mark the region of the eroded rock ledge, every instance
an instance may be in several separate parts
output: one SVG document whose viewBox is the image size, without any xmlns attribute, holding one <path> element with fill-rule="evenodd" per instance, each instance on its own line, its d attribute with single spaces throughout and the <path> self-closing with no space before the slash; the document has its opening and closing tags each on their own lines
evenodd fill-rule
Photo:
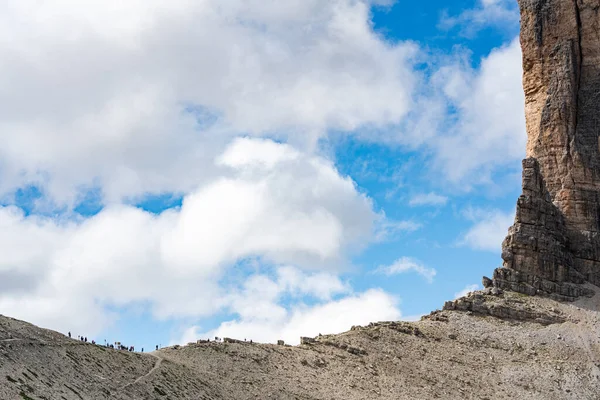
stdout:
<svg viewBox="0 0 600 400">
<path fill-rule="evenodd" d="M 531 295 L 545 295 L 561 301 L 571 301 L 580 296 L 593 296 L 594 292 L 582 286 L 587 280 L 574 266 L 574 257 L 569 241 L 569 237 L 563 214 L 553 202 L 544 182 L 537 160 L 533 158 L 523 160 L 523 193 L 518 199 L 515 221 L 503 243 L 502 257 L 504 261 L 503 268 L 496 269 L 491 283 L 485 285 Z"/>
<path fill-rule="evenodd" d="M 509 297 L 505 298 L 502 291 L 495 288 L 494 295 L 491 289 L 481 292 L 473 292 L 463 297 L 453 301 L 445 302 L 443 310 L 470 312 L 476 315 L 483 316 L 489 316 L 504 320 L 538 323 L 542 325 L 548 325 L 566 322 L 566 319 L 558 313 L 547 310 L 534 309 L 526 302 L 513 297 Z M 434 311 L 428 316 L 423 318 L 436 320 L 439 311 Z"/>
</svg>

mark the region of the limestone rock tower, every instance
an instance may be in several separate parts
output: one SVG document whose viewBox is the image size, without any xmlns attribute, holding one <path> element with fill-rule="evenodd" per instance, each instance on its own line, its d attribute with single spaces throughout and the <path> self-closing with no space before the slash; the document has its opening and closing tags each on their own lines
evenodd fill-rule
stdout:
<svg viewBox="0 0 600 400">
<path fill-rule="evenodd" d="M 588 283 L 600 286 L 600 0 L 519 0 L 521 16 L 521 42 L 523 53 L 524 85 L 527 134 L 527 157 L 523 162 L 523 191 L 518 201 L 515 221 L 503 243 L 503 267 L 494 271 L 493 286 L 533 295 L 540 294 L 563 300 L 573 300 L 580 296 L 590 296 L 594 293 L 581 284 Z"/>
</svg>

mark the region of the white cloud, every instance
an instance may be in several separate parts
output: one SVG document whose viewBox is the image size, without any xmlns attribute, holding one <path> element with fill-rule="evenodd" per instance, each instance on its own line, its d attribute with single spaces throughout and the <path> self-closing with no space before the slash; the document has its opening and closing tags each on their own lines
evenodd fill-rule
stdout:
<svg viewBox="0 0 600 400">
<path fill-rule="evenodd" d="M 519 17 L 519 11 L 517 2 L 512 0 L 478 0 L 476 7 L 472 9 L 467 9 L 457 16 L 449 16 L 446 12 L 443 16 L 438 26 L 443 29 L 451 29 L 459 26 L 462 33 L 468 36 L 471 36 L 481 29 L 490 26 L 513 31 L 518 29 Z"/>
<path fill-rule="evenodd" d="M 471 209 L 466 212 L 466 217 L 475 223 L 464 236 L 460 243 L 476 250 L 481 250 L 495 252 L 500 252 L 502 243 L 508 232 L 508 228 L 514 223 L 514 210 L 509 212 L 505 212 L 498 210 L 483 210 Z"/>
<path fill-rule="evenodd" d="M 350 287 L 346 284 L 340 281 L 339 278 L 331 274 L 322 272 L 310 275 L 304 274 L 296 268 L 288 266 L 278 268 L 277 273 L 277 277 L 280 288 L 280 292 L 286 292 L 292 295 L 309 295 L 321 300 L 330 300 L 334 294 L 346 293 L 350 291 Z"/>
<path fill-rule="evenodd" d="M 299 153 L 292 148 L 269 140 L 263 140 L 253 139 L 247 138 L 238 138 L 217 160 L 217 164 L 239 169 L 242 168 L 250 168 L 263 167 L 266 169 L 271 169 L 278 164 L 288 161 L 293 161 L 298 159 Z"/>
<path fill-rule="evenodd" d="M 440 69 L 433 78 L 434 84 L 443 90 L 438 95 L 447 101 L 445 112 L 438 115 L 440 136 L 430 142 L 434 154 L 435 171 L 440 171 L 450 182 L 467 189 L 479 184 L 493 184 L 492 175 L 501 168 L 505 169 L 512 167 L 517 170 L 520 166 L 519 161 L 524 157 L 526 138 L 524 111 L 524 96 L 522 86 L 521 49 L 517 38 L 507 46 L 495 50 L 486 58 L 482 60 L 480 67 L 477 71 L 458 63 L 454 63 Z M 436 119 L 435 114 L 429 118 Z M 449 124 L 441 121 L 451 121 Z"/>
<path fill-rule="evenodd" d="M 281 339 L 290 344 L 298 344 L 301 336 L 315 337 L 319 334 L 337 333 L 349 330 L 352 325 L 365 325 L 369 322 L 395 320 L 400 319 L 401 314 L 397 307 L 397 300 L 388 294 L 380 290 L 373 289 L 363 293 L 347 296 L 341 299 L 309 306 L 300 304 L 289 307 L 278 306 L 278 312 L 274 312 L 265 306 L 258 315 L 242 315 L 240 319 L 226 322 L 220 325 L 217 329 L 206 332 L 202 332 L 201 328 L 197 326 L 191 327 L 184 332 L 181 338 L 177 338 L 174 342 L 183 344 L 202 338 L 227 337 L 273 343 Z M 273 302 L 267 305 L 273 306 Z"/>
<path fill-rule="evenodd" d="M 107 325 L 114 316 L 104 311 L 104 305 L 126 306 L 138 303 L 148 304 L 156 318 L 182 317 L 199 317 L 214 314 L 236 300 L 218 283 L 230 266 L 241 260 L 257 257 L 267 264 L 290 264 L 300 268 L 321 271 L 308 276 L 291 267 L 278 269 L 277 292 L 303 293 L 324 301 L 349 289 L 332 274 L 346 264 L 346 257 L 371 239 L 378 216 L 367 198 L 358 192 L 350 179 L 342 177 L 329 162 L 317 157 L 307 156 L 286 145 L 258 139 L 239 139 L 226 150 L 220 161 L 246 145 L 269 162 L 229 163 L 229 174 L 198 188 L 184 198 L 182 207 L 155 215 L 130 206 L 111 205 L 92 218 L 73 221 L 27 216 L 13 207 L 0 208 L 0 249 L 3 253 L 0 275 L 24 284 L 0 292 L 0 309 L 7 314 L 49 327 L 94 332 Z"/>
<path fill-rule="evenodd" d="M 437 272 L 435 269 L 426 267 L 419 261 L 412 258 L 407 257 L 403 257 L 396 260 L 393 264 L 386 266 L 379 266 L 374 272 L 384 274 L 390 276 L 405 273 L 412 272 L 416 272 L 424 278 L 430 283 L 432 282 Z"/>
<path fill-rule="evenodd" d="M 436 184 L 449 186 L 452 191 L 469 191 L 480 185 L 494 186 L 498 183 L 497 175 L 502 177 L 508 172 L 519 170 L 520 162 L 525 155 L 526 136 L 520 41 L 516 38 L 508 43 L 493 50 L 478 62 L 478 66 L 474 67 L 468 50 L 459 48 L 451 55 L 420 55 L 431 64 L 429 69 L 419 82 L 410 111 L 400 124 L 383 131 L 363 130 L 358 133 L 359 137 L 366 140 L 402 146 L 426 157 L 426 168 L 420 168 L 419 173 L 426 175 Z"/>
<path fill-rule="evenodd" d="M 380 214 L 376 228 L 375 236 L 375 240 L 380 242 L 393 239 L 395 237 L 400 233 L 404 233 L 413 232 L 418 230 L 422 228 L 423 224 L 411 220 L 395 221 L 387 219 L 385 216 Z"/>
<path fill-rule="evenodd" d="M 412 197 L 409 202 L 409 206 L 442 206 L 447 204 L 448 200 L 446 196 L 439 195 L 435 193 L 431 192 L 426 194 L 419 194 Z"/>
<path fill-rule="evenodd" d="M 98 186 L 109 203 L 146 193 L 188 192 L 212 179 L 216 174 L 213 160 L 233 137 L 241 134 L 278 136 L 298 145 L 311 145 L 329 129 L 353 130 L 365 125 L 380 127 L 399 122 L 407 112 L 416 77 L 411 68 L 418 48 L 410 43 L 389 44 L 373 31 L 370 21 L 370 6 L 388 1 L 351 0 L 231 1 L 210 0 L 88 1 L 51 0 L 41 5 L 36 0 L 10 0 L 0 3 L 0 59 L 0 194 L 30 182 L 45 187 L 47 194 L 60 203 L 74 202 L 81 187 Z"/>
<path fill-rule="evenodd" d="M 473 285 L 467 285 L 465 288 L 458 292 L 454 294 L 454 299 L 457 299 L 466 296 L 468 293 L 480 290 L 480 285 L 476 284 L 471 284 Z"/>
<path fill-rule="evenodd" d="M 350 292 L 350 287 L 340 281 L 338 277 L 332 274 L 323 272 L 310 274 L 304 273 L 296 268 L 288 267 L 277 268 L 275 279 L 265 275 L 254 275 L 245 281 L 241 289 L 228 290 L 232 293 L 227 296 L 230 312 L 238 314 L 243 321 L 267 322 L 273 319 L 279 320 L 287 315 L 287 309 L 281 304 L 284 294 L 300 302 L 304 298 L 312 298 L 318 301 L 329 301 L 333 296 Z"/>
<path fill-rule="evenodd" d="M 370 6 L 390 1 L 346 0 L 295 0 L 283 2 L 206 0 L 199 3 L 187 0 L 116 1 L 46 1 L 42 7 L 35 0 L 10 0 L 0 4 L 0 29 L 6 39 L 0 45 L 0 126 L 0 196 L 29 183 L 43 187 L 47 196 L 60 205 L 76 203 L 82 189 L 97 188 L 109 204 L 151 193 L 188 193 L 218 176 L 219 170 L 213 161 L 234 137 L 243 135 L 275 137 L 309 150 L 328 130 L 354 131 L 373 140 L 389 140 L 390 131 L 398 132 L 395 141 L 434 151 L 434 166 L 453 182 L 489 183 L 489 174 L 523 156 L 524 125 L 519 48 L 517 41 L 486 58 L 478 71 L 454 61 L 439 70 L 431 82 L 413 67 L 424 60 L 438 69 L 437 60 L 409 42 L 389 43 L 371 29 Z M 482 1 L 480 9 L 494 16 L 505 7 L 499 1 Z M 251 159 L 222 160 L 226 162 L 250 163 Z M 472 172 L 484 168 L 481 176 Z"/>
</svg>

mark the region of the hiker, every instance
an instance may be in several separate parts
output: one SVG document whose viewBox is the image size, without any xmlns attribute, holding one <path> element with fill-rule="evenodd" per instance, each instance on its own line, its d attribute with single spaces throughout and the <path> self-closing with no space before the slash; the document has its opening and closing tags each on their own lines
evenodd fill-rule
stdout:
<svg viewBox="0 0 600 400">
<path fill-rule="evenodd" d="M 86 344 L 88 341 L 88 340 L 86 336 L 84 341 L 85 341 Z"/>
<path fill-rule="evenodd" d="M 142 354 L 144 352 L 144 348 L 142 348 L 141 350 Z"/>
<path fill-rule="evenodd" d="M 159 348 L 158 344 L 157 346 L 156 344 L 156 350 L 160 349 Z"/>
<path fill-rule="evenodd" d="M 71 338 L 71 333 L 69 330 L 68 335 L 68 337 Z"/>
</svg>

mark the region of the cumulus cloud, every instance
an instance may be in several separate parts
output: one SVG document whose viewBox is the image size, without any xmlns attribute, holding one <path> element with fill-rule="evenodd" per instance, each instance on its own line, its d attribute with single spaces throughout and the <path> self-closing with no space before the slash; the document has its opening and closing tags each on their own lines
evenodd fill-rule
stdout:
<svg viewBox="0 0 600 400">
<path fill-rule="evenodd" d="M 198 326 L 189 327 L 174 343 L 184 344 L 201 338 L 228 337 L 273 343 L 281 339 L 290 344 L 297 345 L 301 336 L 315 337 L 319 334 L 337 333 L 349 330 L 352 325 L 364 325 L 374 321 L 398 320 L 401 316 L 396 299 L 383 291 L 372 289 L 363 293 L 350 295 L 337 300 L 311 305 L 299 304 L 287 308 L 270 303 L 266 305 L 276 308 L 256 315 L 242 314 L 239 319 L 225 322 L 214 330 L 204 331 Z"/>
<path fill-rule="evenodd" d="M 276 136 L 307 147 L 329 129 L 354 130 L 364 125 L 381 126 L 397 122 L 406 114 L 416 79 L 411 66 L 418 48 L 410 43 L 389 44 L 373 31 L 370 22 L 370 6 L 388 1 L 351 0 L 241 1 L 200 1 L 177 0 L 64 2 L 60 1 L 9 0 L 0 4 L 0 31 L 7 40 L 0 42 L 0 132 L 0 193 L 31 183 L 41 187 L 60 204 L 76 202 L 81 188 L 98 187 L 106 201 L 114 202 L 148 193 L 187 193 L 216 175 L 213 159 L 235 135 Z"/>
<path fill-rule="evenodd" d="M 418 194 L 412 197 L 409 202 L 409 206 L 442 206 L 446 205 L 448 201 L 448 197 L 437 194 L 433 192 L 425 194 Z"/>
<path fill-rule="evenodd" d="M 477 71 L 455 60 L 440 69 L 439 62 L 410 42 L 388 42 L 372 30 L 370 7 L 390 1 L 346 0 L 294 0 L 278 4 L 262 1 L 204 2 L 153 0 L 149 2 L 89 1 L 82 3 L 49 1 L 40 6 L 35 0 L 9 0 L 0 4 L 0 25 L 7 40 L 0 43 L 0 105 L 0 196 L 30 183 L 40 187 L 58 206 L 77 203 L 89 188 L 98 190 L 103 201 L 113 203 L 154 193 L 188 193 L 219 175 L 213 160 L 236 135 L 276 137 L 307 149 L 330 131 L 346 131 L 368 136 L 370 140 L 389 140 L 389 131 L 397 132 L 402 143 L 434 151 L 434 167 L 456 183 L 481 167 L 484 182 L 493 170 L 511 164 L 517 152 L 521 157 L 524 134 L 520 61 L 517 41 L 492 53 Z M 483 0 L 479 8 L 488 15 L 503 15 L 506 2 Z M 425 60 L 433 65 L 434 78 L 429 82 L 415 66 Z M 432 92 L 422 93 L 424 87 L 434 87 Z"/>
<path fill-rule="evenodd" d="M 420 275 L 430 283 L 432 283 L 434 278 L 437 273 L 435 269 L 426 267 L 419 261 L 415 259 L 407 257 L 400 258 L 390 265 L 384 266 L 380 266 L 374 271 L 389 276 L 411 272 L 415 272 Z"/>
<path fill-rule="evenodd" d="M 521 52 L 518 37 L 508 43 L 492 50 L 487 56 L 481 58 L 475 67 L 467 49 L 458 49 L 451 55 L 421 55 L 431 65 L 421 77 L 420 84 L 414 94 L 412 106 L 401 123 L 383 131 L 367 130 L 360 131 L 357 135 L 364 140 L 374 141 L 413 150 L 425 158 L 427 168 L 419 168 L 419 174 L 428 174 L 434 184 L 448 186 L 454 191 L 469 191 L 482 185 L 493 186 L 497 175 L 502 176 L 511 171 L 519 170 L 520 162 L 525 155 L 526 137 Z"/>
<path fill-rule="evenodd" d="M 423 225 L 421 223 L 411 220 L 394 221 L 388 219 L 383 215 L 379 214 L 379 219 L 377 225 L 377 229 L 375 233 L 375 240 L 381 242 L 393 239 L 393 238 L 397 237 L 398 234 L 403 233 L 413 232 L 421 229 Z"/>
<path fill-rule="evenodd" d="M 334 295 L 351 291 L 351 289 L 348 284 L 344 283 L 336 276 L 330 273 L 322 272 L 314 273 L 311 275 L 303 274 L 299 269 L 288 266 L 284 266 L 277 269 L 277 282 L 280 293 L 286 293 L 292 296 L 309 295 L 320 300 L 330 300 Z"/>
<path fill-rule="evenodd" d="M 444 14 L 438 26 L 446 30 L 458 27 L 464 35 L 471 36 L 483 28 L 491 26 L 510 30 L 512 32 L 518 29 L 519 15 L 518 5 L 516 1 L 508 0 L 478 0 L 476 7 L 465 10 L 460 14 L 456 16 L 451 16 L 446 13 Z"/>
<path fill-rule="evenodd" d="M 474 224 L 463 237 L 460 243 L 473 249 L 495 252 L 500 252 L 502 242 L 506 236 L 509 228 L 514 222 L 514 211 L 505 212 L 500 210 L 491 210 L 469 209 L 465 214 L 467 218 L 474 222 Z"/>
<path fill-rule="evenodd" d="M 520 160 L 524 157 L 526 138 L 524 110 L 524 96 L 522 86 L 521 52 L 519 43 L 516 38 L 509 45 L 495 50 L 481 61 L 480 69 L 475 70 L 462 62 L 454 62 L 440 68 L 434 75 L 432 79 L 434 87 L 441 89 L 436 94 L 438 101 L 444 101 L 443 112 L 427 116 L 438 121 L 438 136 L 428 144 L 434 153 L 433 164 L 436 171 L 440 171 L 450 182 L 467 190 L 478 184 L 489 184 L 493 182 L 492 176 L 500 170 L 518 169 Z"/>
<path fill-rule="evenodd" d="M 115 205 L 107 207 L 92 218 L 62 221 L 33 215 L 26 216 L 16 207 L 0 208 L 0 249 L 3 253 L 0 272 L 19 283 L 24 275 L 32 277 L 35 285 L 18 287 L 0 293 L 0 309 L 11 315 L 50 327 L 86 328 L 87 333 L 97 331 L 108 324 L 115 317 L 105 311 L 105 306 L 126 306 L 138 303 L 150 304 L 150 310 L 156 318 L 183 317 L 199 317 L 213 314 L 235 301 L 219 282 L 230 266 L 249 258 L 259 258 L 266 264 L 287 265 L 322 271 L 307 277 L 291 267 L 279 269 L 277 285 L 280 291 L 305 293 L 323 301 L 348 289 L 331 274 L 342 269 L 351 248 L 358 248 L 370 240 L 378 217 L 368 199 L 358 192 L 350 179 L 340 176 L 332 165 L 324 159 L 305 155 L 287 145 L 260 139 L 244 139 L 236 140 L 217 160 L 229 173 L 185 196 L 181 207 L 155 215 L 131 206 Z M 255 150 L 253 158 L 235 157 L 245 145 Z"/>
</svg>

